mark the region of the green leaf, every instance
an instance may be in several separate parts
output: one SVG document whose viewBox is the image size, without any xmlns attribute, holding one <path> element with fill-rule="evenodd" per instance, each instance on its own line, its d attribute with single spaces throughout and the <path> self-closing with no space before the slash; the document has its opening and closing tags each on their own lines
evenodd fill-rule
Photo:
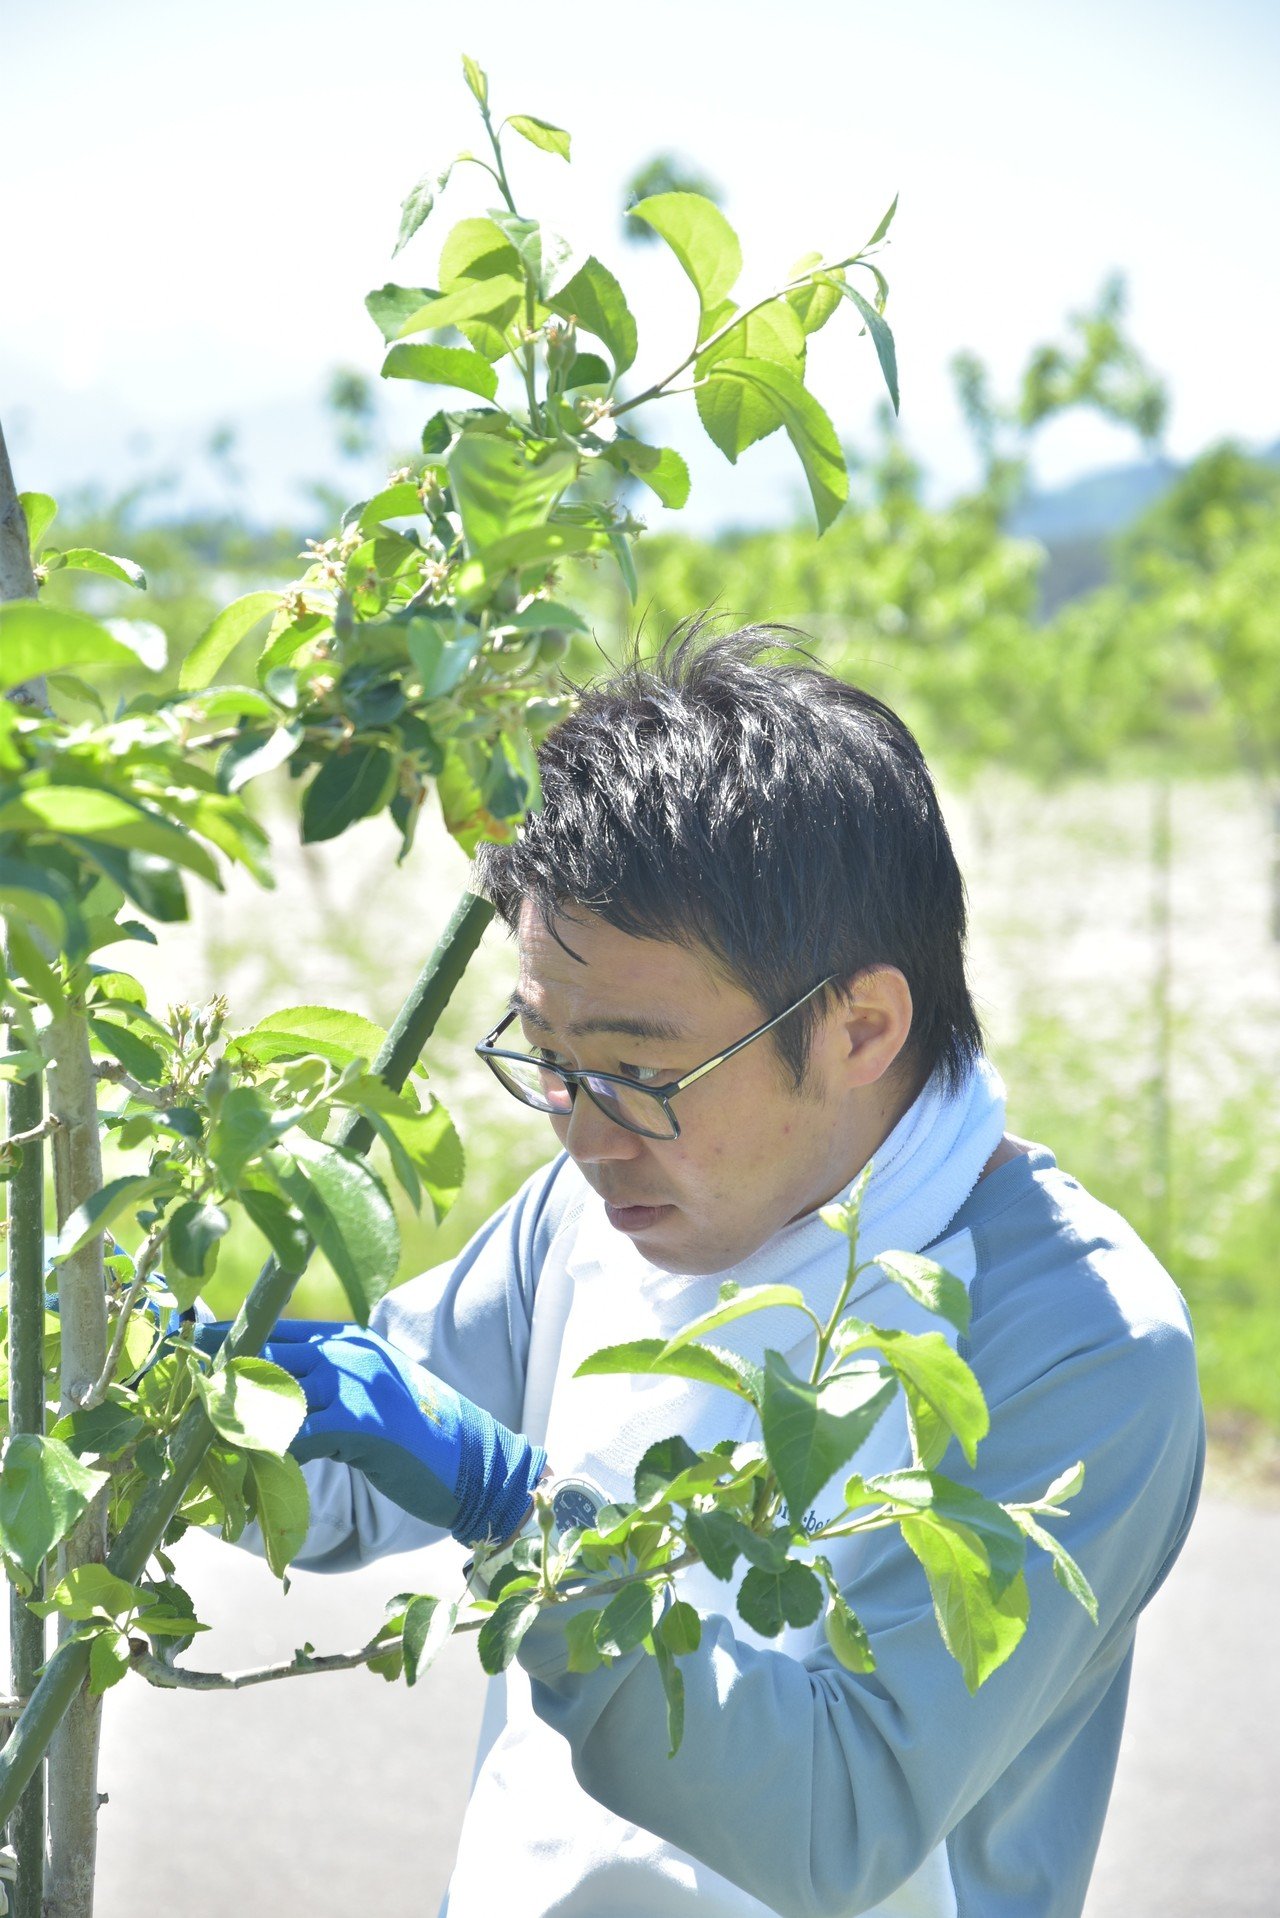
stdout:
<svg viewBox="0 0 1280 1918">
<path fill-rule="evenodd" d="M 147 1175 L 125 1175 L 112 1180 L 90 1196 L 69 1215 L 62 1227 L 53 1256 L 55 1263 L 60 1264 L 94 1238 L 105 1232 L 121 1218 L 141 1206 L 142 1202 L 166 1186 L 165 1180 Z"/>
<path fill-rule="evenodd" d="M 228 795 L 234 795 L 252 780 L 277 769 L 288 761 L 303 742 L 304 728 L 298 723 L 276 726 L 271 732 L 248 731 L 230 743 L 218 762 L 217 777 L 220 788 Z"/>
<path fill-rule="evenodd" d="M 821 280 L 811 280 L 808 285 L 794 289 L 784 296 L 788 304 L 796 314 L 807 336 L 816 333 L 830 319 L 841 303 L 841 295 L 833 280 L 843 276 L 834 272 L 824 274 Z M 788 278 L 793 279 L 821 264 L 822 254 L 813 251 L 795 263 L 789 271 Z"/>
<path fill-rule="evenodd" d="M 1062 1507 L 1063 1501 L 1074 1496 L 1082 1489 L 1085 1478 L 1085 1467 L 1082 1461 L 1078 1461 L 1054 1480 L 1040 1499 L 1035 1501 L 1027 1508 L 1038 1514 L 1052 1514 Z"/>
<path fill-rule="evenodd" d="M 414 1110 L 401 1101 L 397 1110 L 364 1110 L 386 1144 L 399 1180 L 416 1207 L 421 1186 L 426 1188 L 437 1224 L 446 1216 L 461 1189 L 465 1166 L 462 1144 L 448 1112 L 433 1098 L 424 1110 Z"/>
<path fill-rule="evenodd" d="M 805 365 L 805 333 L 799 319 L 787 301 L 779 299 L 747 314 L 698 358 L 695 371 L 702 382 L 719 361 L 764 361 L 781 367 L 801 383 Z M 711 382 L 697 385 L 695 400 L 704 428 L 717 446 L 732 463 L 745 448 L 783 425 L 783 414 L 774 395 L 744 381 Z"/>
<path fill-rule="evenodd" d="M 182 691 L 200 690 L 209 685 L 224 661 L 239 642 L 263 619 L 280 609 L 279 593 L 259 591 L 242 596 L 223 609 L 208 626 L 184 659 L 179 674 L 179 685 Z"/>
<path fill-rule="evenodd" d="M 429 300 L 403 320 L 398 330 L 399 338 L 423 331 L 434 331 L 447 327 L 462 327 L 468 323 L 483 322 L 501 331 L 523 307 L 525 299 L 524 280 L 511 274 L 495 274 L 478 280 L 465 281 Z"/>
<path fill-rule="evenodd" d="M 534 569 L 544 572 L 567 558 L 610 549 L 614 552 L 634 600 L 636 582 L 626 534 L 605 532 L 604 528 L 557 523 L 537 525 L 497 540 L 481 556 L 461 568 L 455 581 L 458 596 L 462 601 L 480 593 L 487 598 L 494 584 L 508 573 Z"/>
<path fill-rule="evenodd" d="M 734 1353 L 699 1343 L 688 1344 L 670 1353 L 661 1337 L 626 1342 L 598 1350 L 580 1364 L 574 1375 L 580 1377 L 619 1374 L 663 1374 L 694 1379 L 702 1383 L 722 1386 L 750 1402 L 758 1403 L 761 1386 L 760 1369 Z"/>
<path fill-rule="evenodd" d="M 396 339 L 404 323 L 425 304 L 439 297 L 438 290 L 422 287 L 406 287 L 387 282 L 383 287 L 371 291 L 366 297 L 365 306 L 387 344 Z"/>
<path fill-rule="evenodd" d="M 685 1600 L 676 1600 L 664 1613 L 657 1626 L 656 1635 L 673 1655 L 680 1656 L 696 1652 L 701 1642 L 701 1619 L 696 1609 Z"/>
<path fill-rule="evenodd" d="M 317 1055 L 342 1068 L 357 1059 L 374 1060 L 387 1040 L 387 1030 L 362 1015 L 340 1008 L 314 1005 L 277 1008 L 232 1041 L 229 1049 L 262 1063 Z"/>
<path fill-rule="evenodd" d="M 682 508 L 687 501 L 690 489 L 690 479 L 687 465 L 681 455 L 669 448 L 655 448 L 621 434 L 616 441 L 605 448 L 602 456 L 609 464 L 638 478 L 656 494 L 664 505 L 674 509 Z"/>
<path fill-rule="evenodd" d="M 109 1396 L 120 1389 L 112 1386 L 106 1401 L 87 1409 L 78 1409 L 65 1415 L 54 1424 L 50 1436 L 64 1443 L 78 1457 L 87 1455 L 108 1459 L 115 1458 L 141 1435 L 144 1421 L 130 1399 Z"/>
<path fill-rule="evenodd" d="M 776 1636 L 787 1625 L 801 1627 L 814 1623 L 822 1609 L 823 1596 L 821 1582 L 812 1570 L 794 1560 L 785 1560 L 776 1569 L 753 1566 L 745 1575 L 737 1596 L 737 1609 L 748 1625 L 763 1636 Z"/>
<path fill-rule="evenodd" d="M 869 1639 L 860 1621 L 839 1592 L 831 1594 L 824 1620 L 824 1630 L 828 1641 L 841 1665 L 854 1672 L 868 1672 L 874 1670 L 876 1663 Z"/>
<path fill-rule="evenodd" d="M 847 1320 L 837 1330 L 834 1345 L 840 1357 L 859 1350 L 878 1350 L 903 1385 L 907 1400 L 908 1416 L 918 1464 L 929 1469 L 939 1463 L 953 1435 L 958 1441 L 970 1466 L 974 1465 L 977 1445 L 989 1430 L 989 1416 L 982 1390 L 973 1372 L 941 1333 L 912 1334 Z"/>
<path fill-rule="evenodd" d="M 785 368 L 764 360 L 725 360 L 716 362 L 708 376 L 709 383 L 737 382 L 772 400 L 804 468 L 821 533 L 832 522 L 848 497 L 848 474 L 839 440 L 828 416 L 799 380 Z"/>
<path fill-rule="evenodd" d="M 879 242 L 886 234 L 896 213 L 899 201 L 899 195 L 895 194 L 894 199 L 869 240 L 867 241 L 863 251 Z"/>
<path fill-rule="evenodd" d="M 340 1280 L 356 1321 L 365 1326 L 374 1303 L 394 1284 L 399 1262 L 400 1240 L 393 1208 L 381 1183 L 360 1159 L 299 1135 L 293 1149 L 294 1165 L 276 1172 L 280 1184 L 301 1213 L 314 1240 Z"/>
<path fill-rule="evenodd" d="M 967 1287 L 935 1261 L 922 1255 L 907 1252 L 889 1251 L 878 1256 L 875 1262 L 882 1271 L 928 1311 L 949 1321 L 962 1334 L 967 1334 L 970 1323 L 970 1301 Z"/>
<path fill-rule="evenodd" d="M 194 1382 L 215 1431 L 229 1444 L 242 1450 L 283 1456 L 307 1416 L 306 1397 L 300 1384 L 284 1369 L 260 1357 L 233 1357 L 211 1375 L 194 1374 Z"/>
<path fill-rule="evenodd" d="M 663 1592 L 660 1586 L 638 1581 L 624 1585 L 610 1600 L 600 1616 L 596 1629 L 597 1649 L 607 1656 L 622 1656 L 635 1649 L 653 1631 L 662 1612 Z"/>
<path fill-rule="evenodd" d="M 549 297 L 548 304 L 560 317 L 575 320 L 579 329 L 590 333 L 604 345 L 619 376 L 634 364 L 637 348 L 637 327 L 621 287 L 614 275 L 594 256 L 589 256 L 568 281 Z"/>
<path fill-rule="evenodd" d="M 252 1488 L 254 1514 L 261 1529 L 268 1564 L 275 1575 L 281 1578 L 305 1541 L 310 1521 L 309 1494 L 301 1467 L 295 1458 L 259 1451 L 249 1458 L 247 1476 Z"/>
<path fill-rule="evenodd" d="M 295 1210 L 275 1193 L 247 1187 L 239 1192 L 238 1197 L 252 1223 L 266 1238 L 282 1271 L 289 1273 L 300 1273 L 305 1267 L 314 1248 L 310 1236 Z"/>
<path fill-rule="evenodd" d="M 70 548 L 61 553 L 61 566 L 72 570 L 84 570 L 115 579 L 136 589 L 145 589 L 147 582 L 142 568 L 135 561 L 107 554 L 91 548 Z"/>
<path fill-rule="evenodd" d="M 1060 1542 L 1042 1526 L 1025 1506 L 1012 1506 L 1004 1508 L 1023 1533 L 1050 1556 L 1056 1581 L 1085 1609 L 1096 1627 L 1099 1621 L 1097 1598 L 1077 1562 Z"/>
<path fill-rule="evenodd" d="M 89 1662 L 89 1690 L 92 1695 L 99 1695 L 123 1678 L 129 1669 L 131 1660 L 130 1646 L 124 1634 L 116 1628 L 108 1628 L 92 1638 Z"/>
<path fill-rule="evenodd" d="M 170 1216 L 167 1243 L 171 1261 L 169 1282 L 180 1308 L 186 1310 L 193 1304 L 201 1282 L 209 1277 L 213 1271 L 220 1241 L 230 1228 L 230 1218 L 221 1207 L 211 1202 L 190 1199 L 178 1206 Z M 191 1286 L 174 1285 L 172 1267 L 197 1283 Z"/>
<path fill-rule="evenodd" d="M 401 215 L 396 243 L 393 249 L 393 258 L 398 254 L 424 223 L 434 208 L 436 196 L 447 184 L 452 170 L 452 165 L 442 171 L 425 174 L 417 181 L 401 204 Z"/>
<path fill-rule="evenodd" d="M 663 1354 L 667 1356 L 685 1347 L 703 1335 L 737 1319 L 755 1312 L 780 1307 L 793 1307 L 814 1316 L 802 1292 L 794 1286 L 782 1284 L 769 1284 L 739 1289 L 728 1299 L 722 1298 L 716 1306 L 679 1329 L 664 1345 Z"/>
<path fill-rule="evenodd" d="M 466 348 L 400 343 L 392 346 L 383 363 L 381 371 L 383 377 L 407 379 L 459 387 L 491 400 L 496 395 L 498 380 L 494 368 L 483 355 Z"/>
<path fill-rule="evenodd" d="M 86 935 L 83 919 L 74 891 L 62 875 L 18 859 L 0 857 L 0 909 L 6 916 L 24 919 L 61 951 L 73 948 L 78 955 L 84 952 Z"/>
<path fill-rule="evenodd" d="M 560 267 L 569 256 L 572 250 L 569 242 L 537 221 L 500 208 L 492 213 L 492 222 L 507 238 L 518 256 L 522 270 L 540 301 L 545 299 Z"/>
<path fill-rule="evenodd" d="M 33 1578 L 45 1556 L 76 1524 L 97 1492 L 109 1482 L 106 1474 L 82 1465 L 73 1452 L 58 1439 L 32 1434 L 17 1434 L 9 1440 L 0 1472 L 0 1549 L 26 1575 Z"/>
<path fill-rule="evenodd" d="M 636 1501 L 641 1504 L 664 1491 L 668 1483 L 700 1463 L 699 1456 L 682 1436 L 676 1435 L 655 1442 L 649 1446 L 635 1468 L 634 1489 Z"/>
<path fill-rule="evenodd" d="M 512 241 L 491 216 L 467 218 L 456 223 L 447 236 L 441 251 L 439 273 L 442 291 L 448 293 L 467 283 L 498 278 L 519 281 L 522 271 L 520 257 Z"/>
<path fill-rule="evenodd" d="M 592 385 L 607 385 L 612 377 L 608 364 L 595 353 L 581 353 L 576 354 L 562 382 L 565 392 Z"/>
<path fill-rule="evenodd" d="M 162 1052 L 142 1039 L 128 1027 L 114 1020 L 92 1018 L 88 1021 L 90 1032 L 97 1043 L 123 1065 L 126 1071 L 146 1085 L 158 1086 L 165 1078 L 166 1066 Z"/>
<path fill-rule="evenodd" d="M 379 744 L 354 745 L 348 752 L 335 754 L 324 762 L 304 794 L 301 817 L 301 836 L 303 843 L 315 843 L 337 837 L 354 822 L 378 812 L 389 801 L 396 787 L 399 765 L 393 753 Z"/>
<path fill-rule="evenodd" d="M 44 535 L 56 517 L 57 507 L 55 500 L 49 495 L 33 491 L 25 491 L 19 494 L 19 500 L 26 520 L 29 546 L 32 556 L 36 554 Z"/>
<path fill-rule="evenodd" d="M 967 1526 L 930 1513 L 900 1520 L 901 1537 L 925 1569 L 941 1635 L 948 1650 L 960 1665 L 967 1688 L 972 1694 L 1009 1656 L 1025 1632 L 1029 1595 L 1021 1572 L 997 1588 L 983 1541 Z"/>
<path fill-rule="evenodd" d="M 462 63 L 466 84 L 481 107 L 488 107 L 488 78 L 485 72 L 471 56 L 462 54 Z"/>
<path fill-rule="evenodd" d="M 277 1139 L 295 1119 L 268 1105 L 261 1093 L 251 1086 L 232 1086 L 224 1096 L 209 1131 L 205 1148 L 224 1185 L 229 1188 L 236 1186 L 249 1163 Z"/>
<path fill-rule="evenodd" d="M 537 148 L 570 161 L 571 136 L 568 132 L 535 116 L 523 115 L 511 115 L 505 122 Z"/>
<path fill-rule="evenodd" d="M 654 1638 L 654 1654 L 665 1695 L 669 1744 L 668 1757 L 673 1759 L 682 1743 L 685 1717 L 685 1691 L 683 1674 L 676 1662 L 673 1654 L 659 1634 Z"/>
<path fill-rule="evenodd" d="M 146 851 L 134 851 L 110 845 L 99 839 L 87 839 L 64 833 L 66 844 L 95 866 L 144 912 L 161 923 L 176 923 L 189 917 L 183 879 L 168 861 Z M 131 936 L 140 937 L 142 933 L 135 931 Z M 155 936 L 146 934 L 152 944 Z"/>
<path fill-rule="evenodd" d="M 590 1609 L 572 1614 L 565 1622 L 565 1633 L 569 1672 L 584 1674 L 599 1668 L 604 1662 L 596 1644 L 595 1633 L 603 1613 L 602 1609 Z"/>
<path fill-rule="evenodd" d="M 140 804 L 104 788 L 87 785 L 58 784 L 27 789 L 0 808 L 0 830 L 22 830 L 99 838 L 115 845 L 152 854 L 193 871 L 220 890 L 222 881 L 212 856 L 192 834 Z"/>
<path fill-rule="evenodd" d="M 462 435 L 448 455 L 447 464 L 469 554 L 482 555 L 501 541 L 509 551 L 512 536 L 545 524 L 550 509 L 577 475 L 579 460 L 573 450 L 553 447 L 533 455 L 525 446 L 488 434 Z"/>
<path fill-rule="evenodd" d="M 15 979 L 20 981 L 58 1017 L 67 1011 L 67 999 L 58 973 L 51 967 L 26 927 L 15 920 L 10 920 L 7 929 L 9 956 Z"/>
<path fill-rule="evenodd" d="M 500 1600 L 494 1611 L 485 1618 L 478 1633 L 478 1654 L 483 1670 L 493 1677 L 505 1670 L 514 1657 L 525 1634 L 538 1615 L 540 1607 L 536 1598 L 531 1598 L 527 1592 L 518 1592 Z"/>
<path fill-rule="evenodd" d="M 841 295 L 853 303 L 862 315 L 870 332 L 895 414 L 899 411 L 900 404 L 895 344 L 891 330 L 882 316 L 857 289 L 843 279 L 837 282 Z"/>
<path fill-rule="evenodd" d="M 30 1609 L 44 1616 L 57 1613 L 71 1621 L 85 1621 L 99 1611 L 114 1619 L 125 1618 L 148 1603 L 148 1596 L 137 1587 L 112 1573 L 103 1564 L 91 1562 L 73 1567 L 54 1587 L 45 1600 L 31 1605 Z"/>
<path fill-rule="evenodd" d="M 650 196 L 628 209 L 630 215 L 645 222 L 664 239 L 676 256 L 698 293 L 702 316 L 699 338 L 705 337 L 707 315 L 730 294 L 742 268 L 740 243 L 728 220 L 714 203 L 700 194 L 677 192 Z"/>
<path fill-rule="evenodd" d="M 688 1512 L 685 1521 L 686 1534 L 691 1545 L 713 1576 L 722 1581 L 728 1581 L 739 1557 L 743 1556 L 751 1536 L 746 1527 L 729 1513 L 722 1510 L 714 1509 L 706 1513 Z"/>
<path fill-rule="evenodd" d="M 760 1418 L 767 1455 L 783 1490 L 793 1531 L 801 1528 L 812 1501 L 834 1474 L 859 1449 L 895 1395 L 895 1381 L 883 1377 L 880 1367 L 872 1363 L 860 1372 L 846 1372 L 815 1387 L 795 1375 L 776 1351 L 767 1353 Z"/>
<path fill-rule="evenodd" d="M 36 600 L 14 600 L 0 605 L 0 693 L 43 675 L 95 665 L 136 668 L 136 654 L 96 621 Z"/>
<path fill-rule="evenodd" d="M 428 1670 L 439 1650 L 451 1635 L 456 1620 L 458 1607 L 456 1603 L 444 1603 L 432 1595 L 420 1594 L 412 1597 L 406 1610 L 403 1628 L 403 1652 L 406 1684 L 411 1687 Z"/>
</svg>

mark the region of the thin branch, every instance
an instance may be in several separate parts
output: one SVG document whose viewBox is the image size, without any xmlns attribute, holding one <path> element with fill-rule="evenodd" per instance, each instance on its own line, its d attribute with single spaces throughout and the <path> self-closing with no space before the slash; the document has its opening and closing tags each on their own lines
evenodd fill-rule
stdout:
<svg viewBox="0 0 1280 1918">
<path fill-rule="evenodd" d="M 63 1122 L 56 1114 L 49 1114 L 41 1124 L 27 1130 L 12 1134 L 0 1141 L 0 1153 L 14 1147 L 20 1147 L 35 1143 L 57 1131 Z"/>
<path fill-rule="evenodd" d="M 131 1096 L 145 1103 L 164 1109 L 172 1105 L 178 1096 L 178 1090 L 172 1087 L 159 1089 L 146 1086 L 131 1075 L 122 1064 L 115 1061 L 96 1061 L 93 1071 L 95 1079 L 118 1085 L 129 1092 Z"/>
<path fill-rule="evenodd" d="M 165 1225 L 156 1225 L 148 1235 L 140 1250 L 135 1267 L 135 1275 L 122 1303 L 112 1340 L 100 1374 L 80 1399 L 80 1409 L 89 1410 L 104 1401 L 123 1347 L 129 1320 L 144 1291 L 151 1271 L 157 1262 L 166 1229 Z"/>
<path fill-rule="evenodd" d="M 143 1639 L 130 1638 L 133 1668 L 149 1683 L 160 1688 L 204 1691 L 237 1690 L 287 1677 L 359 1668 L 373 1656 L 396 1649 L 396 1640 L 379 1645 L 375 1640 L 355 1652 L 317 1655 L 296 1651 L 291 1662 L 233 1672 L 187 1670 L 171 1665 L 150 1651 Z"/>
</svg>

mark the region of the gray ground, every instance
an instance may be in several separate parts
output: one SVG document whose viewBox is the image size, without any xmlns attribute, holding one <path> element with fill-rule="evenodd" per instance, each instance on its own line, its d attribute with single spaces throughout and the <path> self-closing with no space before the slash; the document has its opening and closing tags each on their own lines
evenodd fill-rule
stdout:
<svg viewBox="0 0 1280 1918">
<path fill-rule="evenodd" d="M 359 1673 L 296 1679 L 233 1695 L 167 1694 L 129 1680 L 110 1696 L 101 1780 L 111 1799 L 101 1818 L 98 1917 L 273 1918 L 377 1912 L 387 1918 L 431 1918 L 445 1882 L 467 1787 L 482 1686 L 471 1645 L 458 1643 L 414 1692 Z M 1280 1570 L 1280 1510 L 1258 1510 L 1220 1492 L 1208 1497 L 1182 1559 L 1141 1630 L 1127 1740 L 1086 1918 L 1272 1918 L 1280 1876 L 1280 1666 L 1272 1652 Z M 285 1656 L 305 1638 L 322 1650 L 353 1647 L 372 1631 L 385 1597 L 402 1589 L 447 1589 L 450 1562 L 439 1552 L 393 1560 L 338 1579 L 300 1574 L 286 1600 L 259 1563 L 199 1536 L 183 1543 L 184 1576 L 218 1626 L 201 1641 L 201 1662 L 229 1669 Z"/>
</svg>

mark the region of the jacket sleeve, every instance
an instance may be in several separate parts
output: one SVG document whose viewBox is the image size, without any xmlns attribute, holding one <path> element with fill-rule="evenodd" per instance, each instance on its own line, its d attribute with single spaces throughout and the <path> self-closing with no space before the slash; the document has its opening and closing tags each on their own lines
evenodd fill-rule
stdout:
<svg viewBox="0 0 1280 1918">
<path fill-rule="evenodd" d="M 537 1173 L 476 1233 L 456 1259 L 404 1283 L 385 1295 L 370 1315 L 371 1328 L 508 1426 L 518 1428 L 537 1274 L 568 1196 L 564 1155 Z M 445 1536 L 376 1491 L 360 1471 L 338 1461 L 320 1459 L 303 1465 L 311 1502 L 311 1527 L 295 1563 L 312 1570 L 343 1571 L 388 1554 L 413 1551 Z M 250 1524 L 239 1542 L 260 1554 L 263 1550 L 258 1526 Z"/>
<path fill-rule="evenodd" d="M 894 1530 L 873 1534 L 845 1595 L 870 1632 L 878 1666 L 866 1676 L 844 1670 L 825 1646 L 801 1659 L 739 1643 L 726 1616 L 705 1619 L 700 1649 L 683 1660 L 686 1726 L 679 1752 L 669 1760 L 664 1698 L 654 1661 L 638 1652 L 585 1676 L 567 1672 L 561 1618 L 543 1613 L 520 1646 L 537 1714 L 566 1738 L 583 1788 L 616 1814 L 683 1848 L 787 1918 L 866 1912 L 904 1883 L 1051 1719 L 1101 1696 L 1127 1655 L 1134 1617 L 1177 1553 L 1195 1505 L 1203 1437 L 1190 1335 L 1166 1324 L 1140 1337 L 1122 1323 L 1073 1348 L 1057 1300 L 1057 1333 L 1047 1368 L 1024 1370 L 999 1341 L 972 1357 L 993 1416 L 971 1481 L 989 1496 L 1008 1502 L 1033 1499 L 1081 1454 L 1088 1460 L 1085 1484 L 1055 1531 L 1086 1572 L 1100 1604 L 1099 1626 L 1056 1584 L 1044 1553 L 1029 1548 L 1030 1628 L 1010 1659 L 972 1698 L 940 1639 L 922 1569 Z M 962 1476 L 950 1457 L 941 1469 Z"/>
</svg>

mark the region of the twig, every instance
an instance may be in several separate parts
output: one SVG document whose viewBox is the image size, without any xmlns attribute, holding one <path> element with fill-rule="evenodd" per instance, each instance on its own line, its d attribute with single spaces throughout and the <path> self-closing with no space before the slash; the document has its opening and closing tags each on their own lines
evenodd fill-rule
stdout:
<svg viewBox="0 0 1280 1918">
<path fill-rule="evenodd" d="M 131 1096 L 143 1102 L 162 1108 L 167 1108 L 173 1104 L 177 1095 L 176 1088 L 159 1089 L 146 1086 L 136 1079 L 117 1061 L 100 1061 L 95 1064 L 94 1077 L 98 1080 L 117 1084 L 129 1092 Z"/>
<path fill-rule="evenodd" d="M 24 1131 L 12 1134 L 0 1141 L 0 1153 L 14 1147 L 20 1147 L 32 1144 L 54 1133 L 64 1123 L 57 1115 L 50 1113 L 41 1124 Z"/>
<path fill-rule="evenodd" d="M 155 1226 L 140 1249 L 135 1268 L 135 1275 L 122 1303 L 116 1327 L 100 1375 L 80 1398 L 80 1409 L 90 1409 L 102 1402 L 114 1375 L 115 1368 L 123 1348 L 129 1319 L 144 1290 L 151 1271 L 157 1261 L 165 1233 L 165 1226 Z"/>
<path fill-rule="evenodd" d="M 397 1647 L 394 1639 L 379 1646 L 375 1640 L 355 1652 L 317 1655 L 296 1651 L 291 1662 L 233 1672 L 185 1670 L 169 1664 L 148 1649 L 143 1639 L 130 1638 L 133 1668 L 150 1684 L 163 1688 L 205 1691 L 234 1690 L 293 1676 L 358 1668 L 380 1652 L 385 1654 Z"/>
</svg>

